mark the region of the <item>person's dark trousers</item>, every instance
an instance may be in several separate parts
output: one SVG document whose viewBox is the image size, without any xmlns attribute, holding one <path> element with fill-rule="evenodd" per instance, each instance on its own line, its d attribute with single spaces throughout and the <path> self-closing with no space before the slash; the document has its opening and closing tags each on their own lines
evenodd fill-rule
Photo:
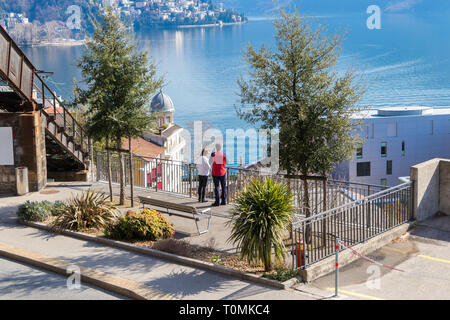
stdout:
<svg viewBox="0 0 450 320">
<path fill-rule="evenodd" d="M 219 185 L 220 187 L 222 192 L 221 195 L 221 200 L 222 200 L 221 204 L 226 204 L 226 181 L 225 177 L 227 176 L 223 175 L 225 176 L 213 176 L 214 187 L 215 197 L 215 204 L 218 205 L 220 200 L 219 191 Z"/>
<path fill-rule="evenodd" d="M 199 185 L 198 190 L 199 202 L 204 202 L 205 198 L 206 189 L 208 181 L 208 176 L 202 176 L 200 175 L 198 176 L 199 180 Z"/>
</svg>

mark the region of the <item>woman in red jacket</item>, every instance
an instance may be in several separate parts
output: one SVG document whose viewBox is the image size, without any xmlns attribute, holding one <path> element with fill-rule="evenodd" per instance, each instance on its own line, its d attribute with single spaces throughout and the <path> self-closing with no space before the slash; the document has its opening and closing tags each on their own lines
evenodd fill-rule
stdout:
<svg viewBox="0 0 450 320">
<path fill-rule="evenodd" d="M 215 198 L 215 202 L 212 206 L 226 205 L 226 156 L 222 151 L 221 153 L 222 147 L 220 144 L 216 144 L 216 152 L 213 152 L 211 156 L 212 160 L 212 174 L 214 185 Z M 219 185 L 222 190 L 221 197 L 219 196 Z M 219 204 L 220 198 L 221 198 L 221 202 Z"/>
</svg>

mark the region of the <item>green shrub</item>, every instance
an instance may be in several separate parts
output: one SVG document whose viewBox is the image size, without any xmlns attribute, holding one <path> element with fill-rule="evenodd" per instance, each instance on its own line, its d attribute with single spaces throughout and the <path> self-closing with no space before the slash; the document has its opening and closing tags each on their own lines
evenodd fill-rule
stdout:
<svg viewBox="0 0 450 320">
<path fill-rule="evenodd" d="M 59 204 L 61 209 L 55 210 L 57 217 L 53 224 L 52 223 L 53 228 L 59 231 L 66 229 L 77 231 L 91 229 L 103 229 L 117 217 L 117 209 L 112 205 L 108 204 L 107 200 L 108 196 L 104 194 L 90 190 L 88 190 L 68 201 L 67 204 Z"/>
<path fill-rule="evenodd" d="M 110 238 L 118 240 L 143 240 L 154 241 L 171 238 L 174 235 L 175 231 L 172 224 L 157 211 L 152 209 L 144 209 L 140 212 L 128 211 L 126 215 L 119 218 L 116 223 L 110 225 L 105 231 L 105 235 Z"/>
<path fill-rule="evenodd" d="M 270 273 L 264 273 L 263 276 L 264 277 L 282 282 L 284 282 L 291 279 L 296 277 L 300 275 L 300 270 L 294 270 L 291 268 L 287 266 L 283 265 L 279 265 L 274 267 L 274 272 Z"/>
<path fill-rule="evenodd" d="M 18 217 L 26 221 L 40 222 L 44 221 L 49 218 L 51 214 L 52 204 L 47 201 L 37 202 L 33 202 L 27 201 L 27 202 L 19 206 L 17 213 Z"/>
<path fill-rule="evenodd" d="M 215 256 L 212 257 L 212 260 L 213 264 L 218 265 L 222 264 L 221 263 L 221 259 L 220 256 L 215 255 Z"/>
<path fill-rule="evenodd" d="M 66 204 L 64 202 L 60 201 L 56 201 L 51 207 L 50 212 L 52 216 L 56 216 L 61 215 L 66 208 Z"/>
</svg>

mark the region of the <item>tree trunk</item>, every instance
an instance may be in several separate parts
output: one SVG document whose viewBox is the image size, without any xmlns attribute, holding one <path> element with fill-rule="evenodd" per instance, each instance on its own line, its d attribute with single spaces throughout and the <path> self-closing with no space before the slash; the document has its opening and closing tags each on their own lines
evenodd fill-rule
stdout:
<svg viewBox="0 0 450 320">
<path fill-rule="evenodd" d="M 133 167 L 133 155 L 132 150 L 131 135 L 129 138 L 129 147 L 130 171 L 130 188 L 131 204 L 131 208 L 135 207 L 134 206 L 134 189 L 133 185 L 134 181 L 133 176 L 134 176 Z"/>
<path fill-rule="evenodd" d="M 112 180 L 111 163 L 109 145 L 109 138 L 106 138 L 106 142 L 107 160 L 107 172 L 109 188 L 110 197 L 110 201 L 113 202 L 113 197 Z"/>
<path fill-rule="evenodd" d="M 269 248 L 266 247 L 265 250 L 264 259 L 263 264 L 264 262 L 265 271 L 268 272 L 272 270 L 272 257 L 271 252 L 272 254 L 272 248 L 271 244 L 269 244 Z"/>
<path fill-rule="evenodd" d="M 121 151 L 122 146 L 121 144 L 121 140 L 119 137 L 117 140 L 118 157 L 119 165 L 119 173 L 120 177 L 119 178 L 120 186 L 120 190 L 119 205 L 124 205 L 125 201 L 125 184 L 124 173 L 125 175 L 124 166 L 123 155 Z"/>
</svg>

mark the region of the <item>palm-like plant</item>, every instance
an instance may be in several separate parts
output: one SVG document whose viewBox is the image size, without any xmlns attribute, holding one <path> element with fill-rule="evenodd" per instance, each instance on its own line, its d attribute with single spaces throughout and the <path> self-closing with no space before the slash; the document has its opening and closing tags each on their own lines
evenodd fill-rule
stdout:
<svg viewBox="0 0 450 320">
<path fill-rule="evenodd" d="M 263 178 L 253 178 L 243 191 L 239 194 L 235 200 L 235 204 L 231 212 L 233 219 L 227 224 L 232 225 L 232 233 L 229 240 L 233 242 L 241 252 L 241 256 L 246 259 L 251 263 L 263 263 L 266 271 L 272 270 L 272 248 L 273 246 L 275 258 L 279 261 L 283 261 L 285 254 L 285 246 L 283 240 L 285 234 L 289 226 L 292 223 L 295 207 L 293 203 L 294 196 L 285 184 L 276 184 L 270 176 Z"/>
<path fill-rule="evenodd" d="M 80 195 L 69 200 L 66 205 L 59 209 L 56 220 L 52 224 L 53 228 L 59 231 L 64 229 L 75 230 L 84 230 L 94 228 L 98 229 L 107 227 L 109 223 L 116 219 L 117 215 L 117 211 L 115 207 L 107 203 L 108 196 L 106 194 L 93 191 L 89 189 Z"/>
</svg>

